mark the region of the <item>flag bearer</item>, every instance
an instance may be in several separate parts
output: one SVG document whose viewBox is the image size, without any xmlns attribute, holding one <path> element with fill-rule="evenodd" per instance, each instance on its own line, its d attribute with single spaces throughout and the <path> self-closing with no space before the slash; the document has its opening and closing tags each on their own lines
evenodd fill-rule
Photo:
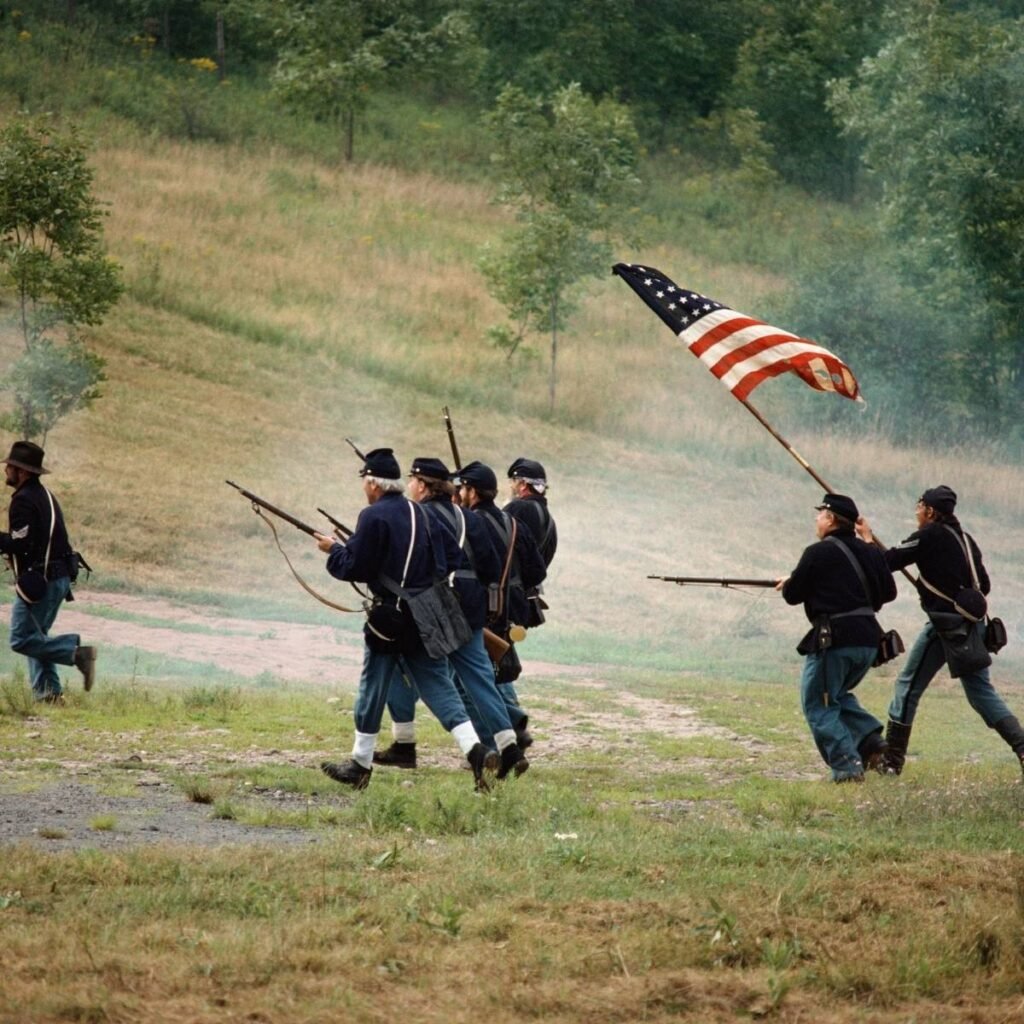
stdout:
<svg viewBox="0 0 1024 1024">
<path fill-rule="evenodd" d="M 857 538 L 854 531 L 859 512 L 853 500 L 845 495 L 826 494 L 817 509 L 816 530 L 818 541 L 805 549 L 793 573 L 776 583 L 788 605 L 802 604 L 812 627 L 796 648 L 805 658 L 801 682 L 802 708 L 816 745 L 835 782 L 863 782 L 865 767 L 880 768 L 885 750 L 881 722 L 861 707 L 853 692 L 876 659 L 881 633 L 874 613 L 897 596 L 896 585 L 880 550 Z"/>
</svg>

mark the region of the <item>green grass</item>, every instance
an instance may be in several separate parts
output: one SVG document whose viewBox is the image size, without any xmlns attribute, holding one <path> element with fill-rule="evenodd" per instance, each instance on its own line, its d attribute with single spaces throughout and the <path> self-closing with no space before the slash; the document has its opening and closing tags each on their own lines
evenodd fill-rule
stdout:
<svg viewBox="0 0 1024 1024">
<path fill-rule="evenodd" d="M 949 686 L 929 692 L 906 775 L 853 787 L 832 787 L 797 717 L 793 689 L 747 682 L 740 701 L 723 699 L 718 682 L 692 682 L 681 696 L 668 676 L 644 672 L 621 720 L 636 724 L 594 753 L 571 745 L 545 750 L 545 733 L 568 712 L 552 709 L 537 716 L 537 755 L 529 773 L 481 798 L 435 723 L 421 721 L 421 751 L 450 751 L 450 765 L 407 773 L 378 770 L 364 793 L 342 791 L 316 771 L 316 745 L 344 746 L 352 728 L 343 717 L 324 734 L 322 695 L 301 687 L 277 694 L 217 681 L 200 700 L 193 689 L 109 687 L 47 719 L 51 782 L 65 758 L 95 757 L 90 785 L 125 776 L 124 762 L 110 756 L 128 734 L 161 756 L 143 761 L 187 800 L 201 797 L 222 825 L 298 829 L 320 839 L 306 850 L 232 846 L 209 852 L 124 846 L 115 853 L 6 850 L 0 883 L 0 930 L 14 966 L 3 981 L 7 1004 L 29 1021 L 73 1013 L 130 1016 L 140 1000 L 163 1007 L 152 1019 L 210 1019 L 222 1002 L 252 1013 L 255 984 L 263 1001 L 289 996 L 282 1020 L 315 1018 L 340 999 L 358 1019 L 370 1020 L 380 984 L 388 985 L 389 1005 L 428 1020 L 461 1019 L 462 1007 L 443 980 L 453 964 L 473 973 L 477 1002 L 497 1009 L 512 999 L 517 1015 L 569 1021 L 591 1020 L 598 998 L 608 1019 L 807 1014 L 818 1020 L 936 1021 L 931 1006 L 966 999 L 977 1022 L 1005 1020 L 1024 988 L 1017 948 L 1024 939 L 1024 841 L 1020 829 L 1024 792 L 1012 761 Z M 19 718 L 0 717 L 0 740 L 8 754 L 7 786 L 40 780 Z M 702 718 L 740 737 L 672 737 L 664 707 L 699 707 Z M 237 759 L 259 737 L 259 749 L 279 751 L 252 763 Z M 615 689 L 599 695 L 594 713 L 612 713 Z M 88 957 L 59 956 L 81 941 L 87 935 Z M 94 816 L 92 829 L 117 829 L 116 818 Z M 311 745 L 307 766 L 284 757 Z M 46 952 L 46 986 L 32 968 Z M 192 774 L 176 769 L 177 755 L 186 755 Z M 657 701 L 653 720 L 636 701 Z M 751 754 L 743 739 L 764 743 Z M 874 705 L 882 687 L 864 693 Z"/>
</svg>

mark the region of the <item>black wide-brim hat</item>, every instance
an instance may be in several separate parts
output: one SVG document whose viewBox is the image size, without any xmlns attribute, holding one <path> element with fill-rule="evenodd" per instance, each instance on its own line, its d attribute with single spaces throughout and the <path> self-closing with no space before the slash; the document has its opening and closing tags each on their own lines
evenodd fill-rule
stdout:
<svg viewBox="0 0 1024 1024">
<path fill-rule="evenodd" d="M 13 443 L 9 454 L 3 463 L 39 475 L 51 472 L 42 465 L 45 451 L 39 446 L 29 441 L 18 441 Z"/>
</svg>

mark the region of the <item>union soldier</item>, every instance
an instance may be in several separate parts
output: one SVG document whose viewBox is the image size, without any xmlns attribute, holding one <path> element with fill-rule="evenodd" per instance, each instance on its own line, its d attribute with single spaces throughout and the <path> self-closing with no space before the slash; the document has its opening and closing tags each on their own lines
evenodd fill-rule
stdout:
<svg viewBox="0 0 1024 1024">
<path fill-rule="evenodd" d="M 72 600 L 71 585 L 77 574 L 79 559 L 70 544 L 62 510 L 55 496 L 41 484 L 40 476 L 50 471 L 43 466 L 44 450 L 30 441 L 16 441 L 4 461 L 6 484 L 14 490 L 9 509 L 9 533 L 0 533 L 0 553 L 8 557 L 16 579 L 16 592 L 11 614 L 10 647 L 27 658 L 34 700 L 58 704 L 63 702 L 62 689 L 56 665 L 74 666 L 81 672 L 85 691 L 91 690 L 95 675 L 96 647 L 81 644 L 79 634 L 48 635 L 63 601 Z"/>
<path fill-rule="evenodd" d="M 557 549 L 558 537 L 556 524 L 548 506 L 547 494 L 548 486 L 546 472 L 542 464 L 520 456 L 508 467 L 507 475 L 511 482 L 511 500 L 502 510 L 514 517 L 521 528 L 529 529 L 543 558 L 545 569 L 550 568 Z M 545 622 L 544 612 L 548 607 L 543 597 L 543 585 L 527 588 L 528 609 L 527 628 L 537 628 Z M 515 683 L 504 682 L 499 684 L 507 701 L 516 706 L 520 703 Z M 532 737 L 523 727 L 521 739 L 527 746 L 532 742 Z"/>
<path fill-rule="evenodd" d="M 496 668 L 496 680 L 515 730 L 520 748 L 526 749 L 533 741 L 528 730 L 529 717 L 521 706 L 513 684 L 522 670 L 514 645 L 514 636 L 529 622 L 530 616 L 528 592 L 540 586 L 546 576 L 545 563 L 531 532 L 520 527 L 516 519 L 496 506 L 497 478 L 490 467 L 474 460 L 458 471 L 462 503 L 483 518 L 502 564 L 505 584 L 502 590 L 499 610 L 490 616 L 488 627 L 511 644 L 509 651 Z"/>
<path fill-rule="evenodd" d="M 801 701 L 804 714 L 818 749 L 835 782 L 862 782 L 865 768 L 881 769 L 885 753 L 881 723 L 861 706 L 852 692 L 876 660 L 881 632 L 874 613 L 896 597 L 896 584 L 881 552 L 854 535 L 859 512 L 853 500 L 845 495 L 826 494 L 817 509 L 816 528 L 818 542 L 806 548 L 792 574 L 776 583 L 788 605 L 802 604 L 812 627 L 796 648 L 805 658 L 801 682 Z"/>
<path fill-rule="evenodd" d="M 508 467 L 507 475 L 511 482 L 511 500 L 503 509 L 513 516 L 522 524 L 530 529 L 541 553 L 546 567 L 550 567 L 557 549 L 558 537 L 555 521 L 549 509 L 547 496 L 548 484 L 545 469 L 539 462 L 519 457 Z"/>
<path fill-rule="evenodd" d="M 450 731 L 472 768 L 478 789 L 487 789 L 483 774 L 487 755 L 449 675 L 447 660 L 428 656 L 406 603 L 395 593 L 394 584 L 413 594 L 425 590 L 449 572 L 442 530 L 431 530 L 425 513 L 404 497 L 400 468 L 391 448 L 370 450 L 360 471 L 367 506 L 359 515 L 355 530 L 345 543 L 323 534 L 314 535 L 319 548 L 328 555 L 326 569 L 334 578 L 367 584 L 375 599 L 364 629 L 366 648 L 354 714 L 355 733 L 351 760 L 342 763 L 324 762 L 321 769 L 335 781 L 361 790 L 369 783 L 377 737 L 392 675 L 402 673 L 446 730 Z"/>
<path fill-rule="evenodd" d="M 440 459 L 418 458 L 412 463 L 408 486 L 410 496 L 426 510 L 437 528 L 450 536 L 458 551 L 453 585 L 474 634 L 468 642 L 449 656 L 452 671 L 468 712 L 481 739 L 493 737 L 500 759 L 496 776 L 502 780 L 512 771 L 517 777 L 530 766 L 518 745 L 503 699 L 496 686 L 493 667 L 484 645 L 483 630 L 488 615 L 488 588 L 499 584 L 503 568 L 484 522 L 472 511 L 453 504 L 454 485 L 450 482 L 448 469 Z M 389 688 L 388 705 L 395 742 L 387 749 L 374 755 L 374 763 L 414 769 L 416 762 L 415 723 L 415 692 L 394 677 Z"/>
<path fill-rule="evenodd" d="M 988 595 L 991 584 L 977 543 L 964 530 L 955 513 L 957 494 L 945 484 L 924 491 L 917 503 L 915 512 L 918 529 L 899 545 L 885 551 L 886 562 L 895 571 L 915 563 L 919 571 L 918 590 L 921 606 L 929 618 L 913 645 L 896 680 L 888 714 L 886 768 L 890 774 L 900 774 L 904 768 L 907 748 L 919 703 L 927 687 L 946 660 L 942 643 L 930 616 L 955 613 L 954 602 L 967 604 L 968 596 L 958 597 L 962 589 L 977 594 L 973 587 L 975 580 L 982 595 Z M 991 684 L 988 666 L 964 673 L 959 678 L 969 704 L 1012 749 L 1024 771 L 1024 729 Z M 979 621 L 968 627 L 984 637 L 984 606 L 974 610 Z M 857 531 L 865 541 L 874 541 L 869 523 L 861 519 Z"/>
</svg>

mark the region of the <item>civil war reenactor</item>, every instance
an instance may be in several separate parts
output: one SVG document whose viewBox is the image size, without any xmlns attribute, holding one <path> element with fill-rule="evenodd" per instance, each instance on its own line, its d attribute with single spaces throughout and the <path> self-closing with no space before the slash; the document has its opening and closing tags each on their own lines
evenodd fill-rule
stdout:
<svg viewBox="0 0 1024 1024">
<path fill-rule="evenodd" d="M 502 509 L 516 519 L 521 528 L 529 529 L 539 549 L 546 571 L 550 566 L 557 550 L 558 538 L 556 523 L 549 509 L 547 496 L 548 484 L 546 473 L 542 463 L 520 456 L 508 467 L 507 475 L 511 482 L 511 499 Z M 548 607 L 543 595 L 543 584 L 527 589 L 528 613 L 527 628 L 537 628 L 545 622 L 545 612 Z M 514 682 L 501 683 L 506 700 L 519 704 L 518 692 Z M 532 742 L 532 738 L 524 726 L 520 740 L 528 747 Z"/>
<path fill-rule="evenodd" d="M 933 618 L 940 623 L 951 616 L 965 635 L 971 632 L 982 661 L 989 662 L 984 642 L 986 603 L 983 597 L 990 592 L 990 580 L 977 543 L 963 528 L 955 513 L 957 494 L 946 485 L 926 489 L 917 502 L 915 513 L 918 528 L 904 542 L 884 552 L 889 567 L 897 571 L 915 563 L 919 572 L 917 584 L 921 607 L 929 618 L 911 648 L 896 681 L 888 713 L 886 767 L 889 774 L 901 774 L 918 705 L 931 680 L 948 659 Z M 950 664 L 950 671 L 958 676 L 969 704 L 990 727 L 1010 746 L 1024 770 L 1024 729 L 992 685 L 987 664 L 963 671 Z M 870 543 L 874 540 L 869 523 L 862 519 L 857 526 L 861 538 Z"/>
<path fill-rule="evenodd" d="M 816 542 L 805 549 L 793 573 L 776 583 L 788 605 L 803 603 L 811 628 L 796 648 L 805 658 L 801 682 L 802 709 L 818 749 L 835 782 L 863 782 L 865 768 L 882 770 L 885 754 L 882 723 L 861 706 L 852 692 L 875 662 L 882 633 L 874 613 L 898 595 L 892 574 L 881 551 L 855 536 L 855 527 L 859 514 L 855 503 L 849 496 L 827 493 L 817 507 Z"/>
<path fill-rule="evenodd" d="M 558 538 L 556 523 L 549 509 L 547 496 L 548 484 L 545 470 L 541 463 L 521 457 L 512 462 L 506 473 L 511 482 L 511 500 L 505 505 L 503 510 L 513 516 L 523 526 L 531 530 L 547 570 L 550 566 L 557 550 Z M 530 602 L 530 617 L 526 625 L 531 629 L 543 624 L 546 605 L 542 598 L 542 586 L 532 587 L 527 596 Z"/>
<path fill-rule="evenodd" d="M 354 712 L 355 733 L 351 759 L 342 763 L 324 762 L 321 769 L 336 782 L 361 790 L 369 783 L 377 739 L 392 675 L 400 673 L 458 744 L 471 766 L 478 790 L 488 788 L 483 773 L 488 751 L 479 738 L 450 677 L 447 659 L 428 656 L 406 601 L 398 593 L 418 594 L 449 573 L 443 531 L 431 528 L 427 515 L 404 496 L 400 468 L 391 448 L 379 448 L 366 453 L 360 474 L 367 503 L 358 518 L 355 530 L 345 542 L 319 533 L 314 535 L 319 549 L 328 555 L 326 570 L 337 579 L 367 584 L 374 598 L 364 630 L 364 660 Z"/>
<path fill-rule="evenodd" d="M 477 514 L 453 503 L 454 488 L 447 466 L 438 458 L 424 457 L 413 460 L 408 483 L 408 494 L 426 510 L 436 528 L 450 537 L 458 552 L 453 581 L 461 605 L 472 630 L 472 639 L 448 656 L 454 678 L 474 726 L 482 740 L 492 737 L 500 759 L 497 768 L 497 778 L 504 779 L 512 772 L 517 777 L 527 770 L 529 763 L 519 746 L 503 699 L 497 688 L 493 665 L 484 644 L 483 631 L 488 615 L 489 591 L 499 586 L 503 566 L 494 548 L 488 528 Z M 392 677 L 387 704 L 391 716 L 394 741 L 390 747 L 374 755 L 374 763 L 404 768 L 416 768 L 415 715 L 416 694 L 403 680 Z"/>
<path fill-rule="evenodd" d="M 542 583 L 546 576 L 545 564 L 531 531 L 520 527 L 517 519 L 495 505 L 498 488 L 496 476 L 492 468 L 474 460 L 457 472 L 462 505 L 481 516 L 489 529 L 491 538 L 502 564 L 502 582 L 498 609 L 490 614 L 488 627 L 511 646 L 495 667 L 496 680 L 515 730 L 519 747 L 524 750 L 534 742 L 528 730 L 529 717 L 520 704 L 514 685 L 522 670 L 514 644 L 525 635 L 525 629 L 530 617 L 528 594 Z"/>
<path fill-rule="evenodd" d="M 79 634 L 48 635 L 63 602 L 73 600 L 71 586 L 78 573 L 79 560 L 70 543 L 61 506 L 52 493 L 42 485 L 40 477 L 50 471 L 43 466 L 44 452 L 37 444 L 24 440 L 15 442 L 4 462 L 6 484 L 14 490 L 9 509 L 9 532 L 0 534 L 0 553 L 8 558 L 15 577 L 15 595 L 11 614 L 10 645 L 15 652 L 27 657 L 34 700 L 63 704 L 63 693 L 57 669 L 58 665 L 74 666 L 82 674 L 85 691 L 92 690 L 95 676 L 96 647 L 81 644 Z"/>
</svg>

